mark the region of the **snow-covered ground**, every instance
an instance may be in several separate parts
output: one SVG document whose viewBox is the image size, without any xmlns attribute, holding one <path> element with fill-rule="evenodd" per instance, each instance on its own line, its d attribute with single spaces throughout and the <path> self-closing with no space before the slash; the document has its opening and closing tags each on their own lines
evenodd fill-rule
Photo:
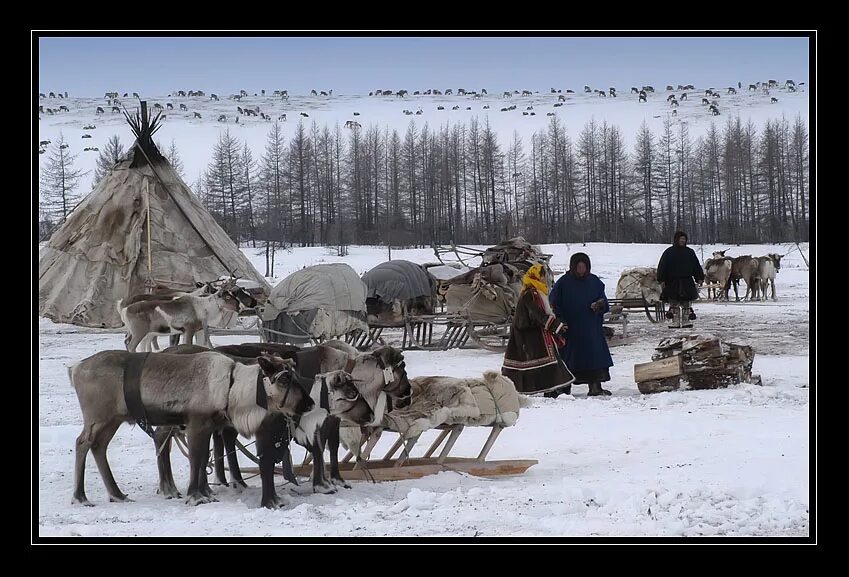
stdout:
<svg viewBox="0 0 849 577">
<path fill-rule="evenodd" d="M 541 92 L 527 96 L 515 95 L 503 99 L 501 90 L 474 100 L 471 96 L 439 96 L 423 95 L 400 98 L 393 96 L 335 95 L 328 97 L 293 94 L 287 101 L 271 96 L 248 96 L 239 101 L 227 99 L 228 92 L 215 90 L 222 100 L 210 101 L 208 90 L 206 97 L 175 97 L 142 94 L 149 106 L 173 104 L 175 110 L 165 110 L 166 118 L 155 138 L 165 151 L 174 139 L 184 165 L 187 184 L 193 184 L 211 161 L 213 147 L 224 128 L 249 145 L 256 159 L 264 152 L 270 123 L 255 116 L 238 115 L 237 107 L 255 108 L 275 119 L 286 113 L 287 121 L 280 124 L 287 143 L 302 119 L 308 131 L 314 121 L 320 130 L 354 119 L 365 129 L 373 125 L 398 130 L 402 137 L 412 120 L 419 131 L 427 123 L 432 131 L 447 124 L 467 123 L 476 116 L 482 124 L 488 121 L 506 150 L 515 130 L 529 148 L 532 134 L 547 127 L 553 113 L 563 122 L 569 137 L 575 140 L 588 121 L 618 126 L 629 151 L 644 120 L 654 135 L 659 135 L 666 117 L 672 120 L 676 134 L 680 122 L 686 125 L 693 140 L 705 134 L 713 123 L 720 129 L 730 119 L 740 118 L 744 126 L 750 119 L 759 131 L 768 119 L 787 118 L 791 123 L 797 115 L 807 124 L 809 116 L 809 98 L 806 85 L 793 94 L 781 88 L 772 88 L 769 94 L 747 91 L 745 84 L 738 94 L 729 95 L 724 87 L 715 87 L 720 94 L 718 116 L 712 116 L 702 102 L 707 86 L 688 91 L 688 100 L 681 100 L 675 118 L 667 98 L 670 93 L 680 97 L 682 90 L 665 91 L 661 87 L 642 104 L 626 85 L 617 87 L 619 96 L 615 98 L 582 93 L 582 86 L 571 86 L 575 94 Z M 122 114 L 113 113 L 103 98 L 87 98 L 70 95 L 69 99 L 41 98 L 38 104 L 54 110 L 65 104 L 70 111 L 39 115 L 38 141 L 49 140 L 56 142 L 61 131 L 72 154 L 78 154 L 74 168 L 90 171 L 80 182 L 79 192 L 84 194 L 90 190 L 98 152 L 83 150 L 88 147 L 103 149 L 108 139 L 117 133 L 126 150 L 135 140 Z M 121 98 L 122 104 L 133 114 L 139 102 L 133 98 Z M 565 99 L 561 106 L 555 107 L 561 94 Z M 96 114 L 96 107 L 103 107 L 105 114 Z M 226 117 L 226 123 L 216 120 L 222 115 Z M 42 163 L 49 155 L 42 154 L 39 159 Z M 500 111 L 514 105 L 516 110 Z M 405 108 L 415 114 L 405 116 Z M 83 129 L 88 125 L 95 125 L 93 130 Z M 179 111 L 181 103 L 189 110 Z"/>
<path fill-rule="evenodd" d="M 732 246 L 728 255 L 786 253 L 776 282 L 778 301 L 743 303 L 697 303 L 696 331 L 755 347 L 754 372 L 763 376 L 763 386 L 743 384 L 724 389 L 640 395 L 633 380 L 633 363 L 649 361 L 654 345 L 671 330 L 632 315 L 631 332 L 640 337 L 634 344 L 612 348 L 611 398 L 586 398 L 587 386 L 574 386 L 572 396 L 536 399 L 522 411 L 517 425 L 501 434 L 490 455 L 490 459 L 536 459 L 540 462 L 518 477 L 480 478 L 449 471 L 417 480 L 379 483 L 352 482 L 353 488 L 330 495 L 312 494 L 308 484 L 279 486 L 293 498 L 288 507 L 274 512 L 260 508 L 260 480 L 251 478 L 247 491 L 217 488 L 219 502 L 196 507 L 156 496 L 157 474 L 153 444 L 139 428 L 123 426 L 110 445 L 109 459 L 119 485 L 135 502 L 110 503 L 92 458 L 86 463 L 87 494 L 96 507 L 72 506 L 74 441 L 82 426 L 78 403 L 67 377 L 66 366 L 103 349 L 123 349 L 123 335 L 39 320 L 38 433 L 38 535 L 43 536 L 346 536 L 516 536 L 806 536 L 810 535 L 809 272 L 795 245 Z M 612 297 L 620 271 L 633 266 L 655 266 L 664 245 L 591 244 L 543 245 L 553 255 L 553 269 L 565 271 L 571 253 L 586 251 Z M 455 350 L 444 352 L 406 352 L 409 375 L 433 374 L 471 376 L 500 367 L 502 356 L 479 350 Z M 328 248 L 297 249 L 277 254 L 277 280 L 305 265 L 345 261 L 360 273 L 388 258 L 384 248 L 350 247 L 350 256 L 339 258 Z M 451 454 L 476 456 L 489 429 L 467 428 Z M 432 251 L 393 249 L 393 259 L 433 262 Z M 176 450 L 172 456 L 178 486 L 184 490 L 188 474 L 188 461 Z M 260 271 L 265 270 L 260 249 L 244 249 Z M 700 256 L 729 246 L 693 246 Z M 418 444 L 421 452 L 437 434 L 430 430 Z M 374 452 L 386 451 L 393 440 L 386 434 Z M 240 337 L 218 337 L 217 344 L 241 341 Z"/>
</svg>

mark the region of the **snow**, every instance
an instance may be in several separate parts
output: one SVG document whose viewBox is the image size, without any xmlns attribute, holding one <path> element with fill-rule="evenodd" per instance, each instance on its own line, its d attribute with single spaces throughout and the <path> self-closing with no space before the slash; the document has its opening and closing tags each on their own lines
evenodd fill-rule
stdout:
<svg viewBox="0 0 849 577">
<path fill-rule="evenodd" d="M 138 427 L 122 426 L 109 446 L 109 458 L 119 486 L 134 502 L 110 503 L 92 457 L 86 462 L 87 494 L 96 507 L 71 506 L 75 439 L 82 427 L 80 410 L 65 367 L 103 349 L 123 349 L 123 334 L 38 321 L 38 534 L 42 536 L 125 537 L 138 536 L 293 537 L 426 536 L 457 537 L 664 536 L 809 536 L 810 478 L 809 272 L 796 245 L 750 245 L 731 247 L 728 255 L 786 253 L 776 283 L 778 301 L 743 303 L 697 303 L 696 331 L 755 347 L 754 373 L 762 375 L 764 386 L 741 384 L 724 389 L 640 395 L 633 380 L 633 364 L 649 360 L 654 347 L 670 330 L 634 315 L 629 330 L 640 338 L 634 344 L 612 348 L 611 398 L 586 398 L 587 386 L 574 386 L 571 396 L 532 399 L 515 426 L 504 431 L 490 453 L 489 459 L 536 459 L 540 462 L 518 477 L 479 478 L 451 471 L 420 479 L 376 484 L 352 481 L 352 488 L 329 495 L 313 494 L 309 483 L 277 486 L 292 502 L 275 512 L 260 508 L 260 481 L 254 477 L 243 492 L 216 486 L 218 502 L 195 507 L 157 496 L 157 471 L 152 443 Z M 553 269 L 565 271 L 571 253 L 586 251 L 612 297 L 620 271 L 633 266 L 654 266 L 665 245 L 543 245 L 553 255 Z M 484 370 L 501 368 L 501 355 L 470 349 L 441 352 L 405 352 L 409 375 L 479 376 Z M 307 248 L 278 253 L 274 283 L 296 269 L 323 262 L 346 262 L 360 273 L 388 259 L 386 249 L 352 246 L 347 257 L 336 257 L 330 248 Z M 471 427 L 462 434 L 451 454 L 475 457 L 490 429 Z M 423 263 L 436 260 L 429 249 L 393 250 L 392 257 Z M 171 455 L 178 487 L 185 490 L 189 462 L 176 450 Z M 243 248 L 258 269 L 265 270 L 261 249 Z M 429 445 L 437 431 L 425 432 L 414 455 Z M 385 452 L 394 439 L 387 433 L 374 451 Z M 729 246 L 695 246 L 706 255 Z M 216 344 L 241 342 L 241 337 L 217 337 Z M 304 451 L 293 445 L 294 459 L 300 459 Z M 808 259 L 807 243 L 800 246 Z"/>
<path fill-rule="evenodd" d="M 681 91 L 658 90 L 643 103 L 625 86 L 617 86 L 619 96 L 602 98 L 594 94 L 583 94 L 581 86 L 571 86 L 576 93 L 567 95 L 563 106 L 555 108 L 559 95 L 539 92 L 529 96 L 514 95 L 508 99 L 494 92 L 484 97 L 413 95 L 403 98 L 392 96 L 336 95 L 327 98 L 293 94 L 287 102 L 272 96 L 248 96 L 239 101 L 227 99 L 227 91 L 215 91 L 222 100 L 213 101 L 206 97 L 173 97 L 143 94 L 151 110 L 154 104 L 173 103 L 175 110 L 165 110 L 166 119 L 154 137 L 165 153 L 174 139 L 184 165 L 187 184 L 192 185 L 210 162 L 214 145 L 224 129 L 249 145 L 256 159 L 263 153 L 271 123 L 256 117 L 241 116 L 236 125 L 237 107 L 259 109 L 275 119 L 285 112 L 288 120 L 281 123 L 282 133 L 288 143 L 301 119 L 308 131 L 314 121 L 319 129 L 343 126 L 347 120 L 356 120 L 366 129 L 373 125 L 398 130 L 402 138 L 412 120 L 420 131 L 426 122 L 432 131 L 446 124 L 466 123 L 476 116 L 482 124 L 488 120 L 506 151 L 515 130 L 522 137 L 527 150 L 533 133 L 547 128 L 551 119 L 546 113 L 553 112 L 564 123 L 567 133 L 574 141 L 589 120 L 618 126 L 630 152 L 643 120 L 654 135 L 659 135 L 665 119 L 669 117 L 677 134 L 678 123 L 685 123 L 693 140 L 707 132 L 712 124 L 721 129 L 729 119 L 739 116 L 744 126 L 750 119 L 759 131 L 767 120 L 785 117 L 791 122 L 798 116 L 808 124 L 809 100 L 806 86 L 793 93 L 775 87 L 769 95 L 741 90 L 735 95 L 727 95 L 724 87 L 718 87 L 720 116 L 712 116 L 701 102 L 706 86 L 688 92 L 688 100 L 680 101 L 677 117 L 671 117 L 672 109 L 665 99 L 672 93 L 680 96 Z M 98 152 L 83 150 L 87 147 L 97 147 L 102 151 L 108 139 L 117 133 L 126 150 L 134 140 L 122 114 L 112 113 L 104 98 L 84 98 L 71 95 L 68 99 L 41 98 L 38 103 L 46 109 L 67 105 L 69 112 L 39 115 L 38 140 L 57 141 L 61 130 L 72 154 L 78 154 L 74 168 L 92 172 L 81 180 L 78 192 L 87 193 L 90 189 Z M 127 111 L 134 113 L 138 105 L 135 98 L 120 98 Z M 523 116 L 528 106 L 534 106 L 535 116 Z M 415 112 L 422 108 L 423 115 L 404 115 L 405 109 Z M 226 124 L 216 121 L 221 114 L 228 116 Z M 503 113 L 499 109 L 514 105 L 515 110 Z M 95 124 L 96 130 L 82 130 L 87 124 Z M 105 114 L 95 114 L 98 105 L 106 110 Z M 179 111 L 179 104 L 185 104 L 189 111 Z M 201 113 L 202 119 L 193 118 L 194 112 Z M 82 134 L 91 134 L 91 139 L 82 139 Z M 42 163 L 49 154 L 38 156 Z M 778 103 L 771 103 L 771 97 L 778 97 Z"/>
</svg>

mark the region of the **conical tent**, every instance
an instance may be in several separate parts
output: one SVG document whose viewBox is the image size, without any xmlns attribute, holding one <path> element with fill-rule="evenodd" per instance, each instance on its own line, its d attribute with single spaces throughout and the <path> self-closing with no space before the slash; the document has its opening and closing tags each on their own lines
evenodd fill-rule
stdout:
<svg viewBox="0 0 849 577">
<path fill-rule="evenodd" d="M 148 287 L 158 284 L 190 291 L 196 281 L 212 281 L 230 275 L 255 281 L 268 293 L 271 287 L 221 228 L 154 145 L 151 138 L 157 127 L 157 117 L 150 122 L 143 102 L 141 115 L 127 117 L 137 138 L 129 152 L 75 209 L 42 250 L 39 259 L 39 314 L 55 321 L 93 327 L 118 327 L 122 325 L 116 306 L 119 299 L 145 292 Z"/>
</svg>

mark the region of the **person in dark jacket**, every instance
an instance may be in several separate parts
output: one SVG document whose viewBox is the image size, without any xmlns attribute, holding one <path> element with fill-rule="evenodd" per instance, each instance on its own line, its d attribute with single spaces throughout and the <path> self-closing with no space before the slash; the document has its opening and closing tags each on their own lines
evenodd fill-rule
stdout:
<svg viewBox="0 0 849 577">
<path fill-rule="evenodd" d="M 512 380 L 518 392 L 526 394 L 551 392 L 569 386 L 575 379 L 558 354 L 558 348 L 562 345 L 566 327 L 552 314 L 547 297 L 549 290 L 545 266 L 535 263 L 522 278 L 523 285 L 516 307 L 511 329 L 511 333 L 502 368 L 502 374 Z"/>
<path fill-rule="evenodd" d="M 601 387 L 601 383 L 610 380 L 609 368 L 613 363 L 603 330 L 603 315 L 610 310 L 605 294 L 603 282 L 595 275 L 590 273 L 591 265 L 589 257 L 584 253 L 574 253 L 570 260 L 570 270 L 555 283 L 550 296 L 550 302 L 557 318 L 568 326 L 567 344 L 560 351 L 562 358 L 575 376 L 574 384 L 589 384 L 588 396 L 611 395 L 611 392 Z"/>
<path fill-rule="evenodd" d="M 697 319 L 695 313 L 690 306 L 690 302 L 699 298 L 695 282 L 701 286 L 704 280 L 704 272 L 702 266 L 693 250 L 687 246 L 688 237 L 683 231 L 675 231 L 673 244 L 665 250 L 660 259 L 657 269 L 657 280 L 664 284 L 661 299 L 671 305 L 665 316 L 670 319 L 674 318 L 673 307 L 681 306 L 685 313 L 689 310 L 688 319 L 693 320 Z"/>
</svg>

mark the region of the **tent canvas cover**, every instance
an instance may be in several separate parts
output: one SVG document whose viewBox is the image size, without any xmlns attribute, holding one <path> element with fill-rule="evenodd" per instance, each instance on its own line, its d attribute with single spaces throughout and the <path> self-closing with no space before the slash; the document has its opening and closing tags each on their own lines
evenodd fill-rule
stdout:
<svg viewBox="0 0 849 577">
<path fill-rule="evenodd" d="M 101 180 L 95 188 L 70 214 L 39 254 L 39 314 L 54 321 L 92 327 L 120 327 L 122 323 L 116 308 L 117 301 L 144 292 L 153 283 L 191 291 L 196 281 L 211 281 L 231 275 L 255 281 L 268 293 L 270 286 L 207 211 L 151 141 L 151 136 L 157 127 L 157 117 L 149 122 L 145 105 L 135 119 L 127 115 L 137 139 L 126 156 Z"/>
</svg>

